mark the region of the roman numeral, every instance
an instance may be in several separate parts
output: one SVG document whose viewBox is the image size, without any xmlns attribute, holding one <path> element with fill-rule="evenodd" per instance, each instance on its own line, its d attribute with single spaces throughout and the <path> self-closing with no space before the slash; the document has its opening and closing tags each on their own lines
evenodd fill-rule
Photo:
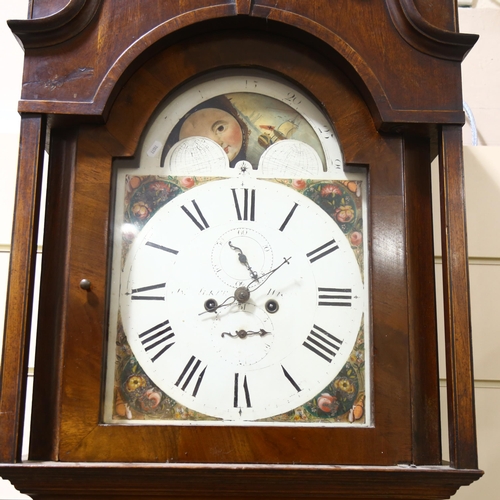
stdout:
<svg viewBox="0 0 500 500">
<path fill-rule="evenodd" d="M 306 254 L 310 261 L 312 263 L 333 252 L 338 249 L 338 245 L 336 243 L 335 239 L 332 240 L 322 245 L 310 252 Z"/>
<path fill-rule="evenodd" d="M 187 363 L 178 379 L 175 384 L 176 386 L 181 388 L 181 390 L 186 391 L 187 388 L 194 376 L 197 375 L 194 379 L 194 387 L 192 392 L 192 396 L 196 397 L 200 386 L 206 371 L 206 366 L 200 371 L 201 360 L 197 359 L 195 356 L 191 356 L 190 360 Z"/>
<path fill-rule="evenodd" d="M 303 344 L 309 350 L 330 363 L 332 361 L 343 342 L 343 341 L 339 339 L 330 333 L 316 325 L 314 325 L 309 335 L 306 339 Z"/>
<path fill-rule="evenodd" d="M 168 320 L 167 320 L 139 334 L 139 337 L 143 346 L 145 346 L 145 351 L 153 351 L 149 354 L 155 354 L 150 358 L 154 362 L 168 350 L 176 341 L 172 341 L 166 344 L 164 344 L 174 337 L 174 334 Z"/>
<path fill-rule="evenodd" d="M 235 408 L 242 406 L 239 401 L 240 397 L 240 380 L 239 373 L 235 373 L 234 380 L 234 401 L 233 403 Z M 252 407 L 246 374 L 243 379 L 243 383 L 242 385 L 246 406 L 248 408 Z"/>
<path fill-rule="evenodd" d="M 283 366 L 281 366 L 284 374 L 287 379 L 297 391 L 298 392 L 302 391 L 301 390 L 300 386 L 298 385 L 292 377 Z"/>
<path fill-rule="evenodd" d="M 235 188 L 232 188 L 233 199 L 235 207 L 238 220 L 255 221 L 255 189 L 251 189 L 250 194 L 248 188 L 243 188 L 243 203 L 241 208 L 238 198 L 238 195 Z"/>
<path fill-rule="evenodd" d="M 165 301 L 165 296 L 145 295 L 141 295 L 144 293 L 149 291 L 158 289 L 165 288 L 166 283 L 157 284 L 134 289 L 133 288 L 129 294 L 127 291 L 126 295 L 131 295 L 131 300 L 148 300 L 146 301 L 156 300 Z"/>
<path fill-rule="evenodd" d="M 286 217 L 281 226 L 278 230 L 283 231 L 293 215 L 298 205 L 296 202 Z"/>
<path fill-rule="evenodd" d="M 169 253 L 176 254 L 174 255 L 178 254 L 178 251 L 149 241 L 147 242 L 146 243 L 146 247 L 147 246 L 164 251 Z"/>
<path fill-rule="evenodd" d="M 181 207 L 186 214 L 199 229 L 203 231 L 209 227 L 209 225 L 201 211 L 195 200 L 192 200 L 193 207 L 196 211 L 198 218 L 192 213 L 183 205 Z"/>
<path fill-rule="evenodd" d="M 326 288 L 318 287 L 318 306 L 332 306 L 349 307 L 353 304 L 351 303 L 352 297 L 352 289 L 342 288 Z"/>
</svg>

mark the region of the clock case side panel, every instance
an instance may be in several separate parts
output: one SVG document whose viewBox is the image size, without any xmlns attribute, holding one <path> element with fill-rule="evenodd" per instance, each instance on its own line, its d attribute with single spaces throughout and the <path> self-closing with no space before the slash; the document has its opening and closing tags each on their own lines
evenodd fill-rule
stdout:
<svg viewBox="0 0 500 500">
<path fill-rule="evenodd" d="M 436 300 L 434 282 L 434 258 L 432 225 L 430 169 L 431 141 L 426 137 L 389 134 L 382 133 L 387 147 L 400 161 L 402 177 L 394 176 L 385 161 L 391 156 L 379 156 L 373 143 L 366 141 L 360 149 L 352 153 L 346 152 L 346 159 L 352 158 L 353 164 L 366 162 L 369 170 L 371 246 L 372 256 L 371 271 L 372 291 L 381 290 L 383 295 L 376 294 L 372 301 L 373 328 L 374 384 L 384 384 L 385 375 L 377 376 L 379 370 L 393 370 L 401 363 L 406 367 L 410 381 L 409 385 L 412 443 L 412 455 L 409 463 L 416 465 L 441 465 L 441 439 L 437 348 Z M 406 356 L 396 362 L 395 356 L 403 356 L 403 351 L 395 352 L 388 368 L 384 366 L 377 368 L 377 358 L 381 351 L 393 349 L 394 344 L 400 342 L 402 332 L 406 332 L 408 344 Z M 404 235 L 394 235 L 395 224 L 400 216 Z M 396 182 L 401 182 L 401 199 L 394 195 L 400 191 Z M 403 309 L 400 303 L 402 295 L 405 305 Z M 380 175 L 374 175 L 375 170 L 381 170 Z M 387 209 L 385 217 L 379 216 Z M 398 259 L 402 260 L 398 267 L 396 263 Z M 392 390 L 387 386 L 384 391 Z"/>
<path fill-rule="evenodd" d="M 24 423 L 32 315 L 39 219 L 38 214 L 40 208 L 46 121 L 44 116 L 24 114 L 21 117 L 21 138 L 19 147 L 18 166 L 16 185 L 15 213 L 13 221 L 9 270 L 8 292 L 6 298 L 6 305 L 3 343 L 0 353 L 0 429 L 0 460 L 4 462 L 15 462 L 21 460 Z"/>
<path fill-rule="evenodd" d="M 427 464 L 437 465 L 441 463 L 441 427 L 439 393 L 439 382 L 437 328 L 434 264 L 433 228 L 431 194 L 431 176 L 430 141 L 425 138 L 404 136 L 405 154 L 404 173 L 405 183 L 405 208 L 407 215 L 407 258 L 410 346 L 410 375 L 412 382 L 412 427 L 414 446 L 413 463 L 418 465 Z"/>
<path fill-rule="evenodd" d="M 31 460 L 59 460 L 59 446 L 64 417 L 62 401 L 67 396 L 79 407 L 81 383 L 76 382 L 72 391 L 65 384 L 65 342 L 74 346 L 90 345 L 90 353 L 87 360 L 81 360 L 78 355 L 69 356 L 69 364 L 81 361 L 84 371 L 89 367 L 95 351 L 99 358 L 103 348 L 100 344 L 94 349 L 93 340 L 88 334 L 89 319 L 96 316 L 92 311 L 100 304 L 95 287 L 97 283 L 92 272 L 95 268 L 105 269 L 104 260 L 99 262 L 85 258 L 85 248 L 77 239 L 85 232 L 88 237 L 84 239 L 90 246 L 99 245 L 98 238 L 92 238 L 92 228 L 73 232 L 74 227 L 82 228 L 89 217 L 87 210 L 97 210 L 103 225 L 103 239 L 100 245 L 101 251 L 105 251 L 107 215 L 109 206 L 111 154 L 106 152 L 104 156 L 109 159 L 109 164 L 102 166 L 96 165 L 96 160 L 105 148 L 110 149 L 118 155 L 124 153 L 124 148 L 113 138 L 106 134 L 98 140 L 89 130 L 94 128 L 76 127 L 52 128 L 48 150 L 49 156 L 44 233 L 37 329 L 29 454 Z M 90 290 L 84 290 L 80 285 L 81 279 L 73 280 L 70 271 L 70 265 L 76 251 L 80 256 L 77 260 L 85 265 L 78 274 L 90 280 Z M 77 315 L 77 324 L 72 321 L 74 317 L 68 308 L 76 294 L 87 310 L 84 319 Z M 102 204 L 100 211 L 92 204 L 83 204 L 74 195 L 83 190 L 92 192 Z M 74 186 L 82 163 L 82 155 L 87 158 L 87 178 L 82 180 L 80 175 L 80 186 Z M 106 172 L 103 191 L 99 192 L 95 184 L 97 172 Z M 98 324 L 97 328 L 100 332 L 104 325 Z M 88 421 L 93 421 L 98 416 L 94 415 Z M 97 343 L 103 343 L 101 334 Z"/>
<path fill-rule="evenodd" d="M 31 425 L 31 434 L 34 438 L 30 440 L 29 456 L 33 459 L 48 460 L 57 460 L 59 438 L 62 356 L 65 327 L 65 309 L 67 305 L 67 271 L 72 205 L 72 197 L 74 189 L 74 168 L 76 160 L 77 136 L 77 129 L 52 130 L 50 140 L 46 198 L 46 204 L 38 315 Z"/>
</svg>

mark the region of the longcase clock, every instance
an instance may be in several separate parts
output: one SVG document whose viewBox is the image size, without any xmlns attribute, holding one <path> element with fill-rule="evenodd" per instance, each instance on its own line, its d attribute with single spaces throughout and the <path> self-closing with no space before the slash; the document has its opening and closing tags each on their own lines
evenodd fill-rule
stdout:
<svg viewBox="0 0 500 500">
<path fill-rule="evenodd" d="M 477 38 L 458 33 L 454 3 L 449 0 L 431 8 L 419 0 L 388 0 L 362 5 L 357 1 L 268 2 L 264 0 L 183 3 L 117 0 L 73 0 L 63 4 L 32 0 L 29 20 L 9 22 L 25 50 L 20 163 L 2 374 L 0 473 L 33 498 L 279 498 L 288 497 L 441 499 L 481 476 L 476 456 L 462 173 L 460 63 Z M 450 462 L 442 461 L 431 206 L 430 163 L 437 154 L 440 160 Z M 48 180 L 29 459 L 20 456 L 43 149 L 48 150 Z"/>
</svg>

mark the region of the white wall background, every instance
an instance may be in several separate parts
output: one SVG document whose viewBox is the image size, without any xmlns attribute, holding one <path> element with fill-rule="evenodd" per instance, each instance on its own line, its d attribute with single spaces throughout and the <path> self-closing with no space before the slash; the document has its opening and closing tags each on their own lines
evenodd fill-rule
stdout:
<svg viewBox="0 0 500 500">
<path fill-rule="evenodd" d="M 463 85 L 464 99 L 473 111 L 478 133 L 478 146 L 472 146 L 471 131 L 469 124 L 464 127 L 464 151 L 466 171 L 466 190 L 468 217 L 470 275 L 472 296 L 472 317 L 475 369 L 475 384 L 479 455 L 479 465 L 485 472 L 485 476 L 473 485 L 461 489 L 454 498 L 458 500 L 476 500 L 480 498 L 500 498 L 500 428 L 498 424 L 500 413 L 500 147 L 500 0 L 460 0 L 472 7 L 459 9 L 461 32 L 479 33 L 481 38 L 463 64 Z M 2 154 L 0 162 L 0 198 L 2 205 L 0 224 L 0 325 L 3 325 L 18 147 L 19 123 L 17 107 L 21 86 L 23 52 L 4 21 L 8 19 L 25 19 L 29 0 L 14 0 L 0 4 L 0 45 L 2 49 L 1 61 L 5 73 L 0 83 L 0 150 Z M 8 481 L 0 481 L 0 500 L 30 499 L 15 490 Z M 436 263 L 438 278 L 440 270 L 440 250 L 436 244 Z M 441 373 L 443 402 L 445 399 L 444 367 Z M 447 458 L 447 438 L 444 434 L 444 458 Z M 438 279 L 438 290 L 442 287 Z"/>
</svg>

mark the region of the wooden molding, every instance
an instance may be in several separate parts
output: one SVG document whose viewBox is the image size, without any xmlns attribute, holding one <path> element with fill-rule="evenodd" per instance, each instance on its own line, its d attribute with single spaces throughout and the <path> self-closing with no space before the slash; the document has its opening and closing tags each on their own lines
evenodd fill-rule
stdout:
<svg viewBox="0 0 500 500">
<path fill-rule="evenodd" d="M 0 475 L 9 478 L 22 493 L 31 494 L 35 491 L 38 500 L 48 500 L 73 498 L 95 500 L 174 498 L 204 499 L 215 498 L 261 499 L 296 498 L 343 498 L 382 500 L 396 499 L 417 500 L 435 500 L 451 497 L 459 487 L 467 485 L 481 477 L 482 470 L 457 470 L 445 466 L 421 467 L 404 465 L 389 467 L 318 466 L 296 465 L 284 466 L 280 465 L 194 464 L 189 466 L 180 464 L 71 463 L 27 462 L 23 464 L 0 465 Z M 375 488 L 374 484 L 383 484 L 384 488 Z"/>
<path fill-rule="evenodd" d="M 7 21 L 10 28 L 24 49 L 40 48 L 55 45 L 66 41 L 74 37 L 84 30 L 94 17 L 101 3 L 101 0 L 70 0 L 64 8 L 52 15 L 40 18 L 23 20 L 11 20 Z"/>
<path fill-rule="evenodd" d="M 252 8 L 253 0 L 235 0 L 235 4 L 237 13 L 239 15 L 244 14 L 249 15 L 251 12 Z"/>
<path fill-rule="evenodd" d="M 448 407 L 448 430 L 450 438 L 450 463 L 456 468 L 474 468 L 478 466 L 476 450 L 477 446 L 474 400 L 474 393 L 469 286 L 468 263 L 466 231 L 466 219 L 464 205 L 464 180 L 462 142 L 462 132 L 459 126 L 443 126 L 441 132 L 440 157 L 441 223 L 444 311 Z"/>
<path fill-rule="evenodd" d="M 424 19 L 417 9 L 413 0 L 386 0 L 386 6 L 395 27 L 404 40 L 417 50 L 421 52 L 437 58 L 461 62 L 477 41 L 480 36 L 473 34 L 466 34 L 443 30 L 432 25 Z"/>
<path fill-rule="evenodd" d="M 10 259 L 10 264 L 2 358 L 0 369 L 0 379 L 3 383 L 0 393 L 0 461 L 19 461 L 21 456 L 28 363 L 32 308 L 32 298 L 34 286 L 38 228 L 38 219 L 41 195 L 43 156 L 43 146 L 45 142 L 45 116 L 25 115 L 21 117 L 21 136 L 18 173 L 16 189 L 16 207 L 13 225 L 12 245 Z"/>
<path fill-rule="evenodd" d="M 192 10 L 180 11 L 175 4 L 163 4 L 153 19 L 148 18 L 143 27 L 131 25 L 133 35 L 126 28 L 129 22 L 118 7 L 118 0 L 71 0 L 62 10 L 50 16 L 26 21 L 10 21 L 9 25 L 26 49 L 48 47 L 42 51 L 28 51 L 28 64 L 18 111 L 66 115 L 71 114 L 106 117 L 119 89 L 128 78 L 143 62 L 170 43 L 205 30 L 219 32 L 226 29 L 249 29 L 255 33 L 270 32 L 291 37 L 306 45 L 319 48 L 352 79 L 368 104 L 377 128 L 392 132 L 402 124 L 464 124 L 460 87 L 451 85 L 444 99 L 437 103 L 433 93 L 425 93 L 417 100 L 413 97 L 419 92 L 416 83 L 423 88 L 435 78 L 455 80 L 451 73 L 459 75 L 459 64 L 452 67 L 449 74 L 435 58 L 460 62 L 478 38 L 474 35 L 464 35 L 436 27 L 424 19 L 417 9 L 415 0 L 387 0 L 377 7 L 377 14 L 391 35 L 384 42 L 373 37 L 364 42 L 353 36 L 351 26 L 345 21 L 337 21 L 340 7 L 332 5 L 328 14 L 311 16 L 306 5 L 300 3 L 291 10 L 283 0 L 271 3 L 266 0 L 236 0 L 220 2 L 193 3 Z M 126 34 L 111 44 L 98 35 L 93 23 L 68 49 L 76 64 L 66 65 L 61 58 L 60 49 L 47 46 L 69 40 L 84 29 L 99 10 L 102 26 L 108 23 Z M 415 75 L 397 74 L 397 56 L 384 62 L 380 53 L 393 53 L 377 42 L 390 44 L 401 59 L 412 57 L 415 62 Z M 391 68 L 391 78 L 384 77 L 384 64 Z M 400 93 L 393 84 L 396 77 L 404 91 Z M 95 53 L 101 43 L 105 43 L 107 51 Z M 353 22 L 362 23 L 362 18 L 355 18 Z M 359 15 L 354 7 L 351 14 Z M 399 44 L 400 36 L 406 41 Z M 59 98 L 54 99 L 56 89 Z M 138 13 L 138 4 L 133 12 Z"/>
</svg>

